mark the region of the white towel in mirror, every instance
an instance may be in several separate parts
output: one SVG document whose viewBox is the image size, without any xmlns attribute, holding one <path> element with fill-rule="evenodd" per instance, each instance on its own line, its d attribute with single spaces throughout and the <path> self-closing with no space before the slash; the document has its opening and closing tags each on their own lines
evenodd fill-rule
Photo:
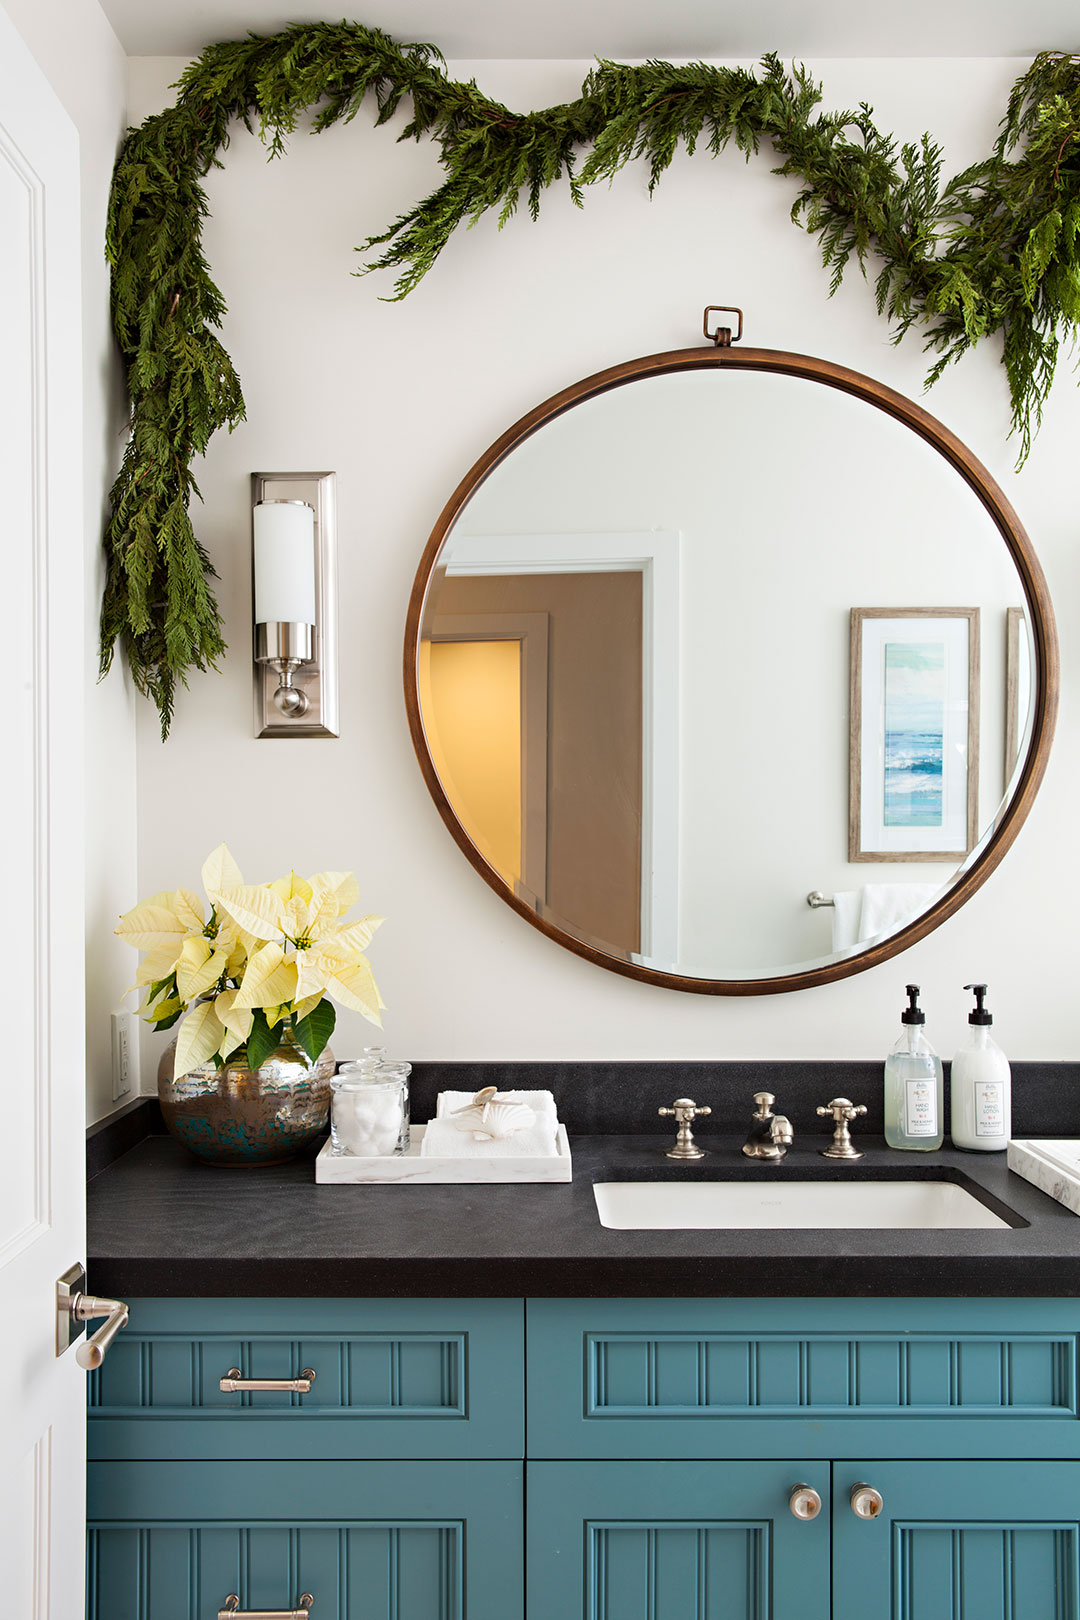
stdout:
<svg viewBox="0 0 1080 1620">
<path fill-rule="evenodd" d="M 834 896 L 833 935 L 833 951 L 838 952 L 850 950 L 857 944 L 884 935 L 894 934 L 928 909 L 931 903 L 941 891 L 941 886 L 933 883 L 871 883 L 854 890 L 836 892 Z"/>
<path fill-rule="evenodd" d="M 852 949 L 859 941 L 859 922 L 862 900 L 862 889 L 847 890 L 834 893 L 834 907 L 832 921 L 832 948 L 834 952 L 842 952 Z"/>
<path fill-rule="evenodd" d="M 860 939 L 866 941 L 879 935 L 895 933 L 925 911 L 940 891 L 940 885 L 933 883 L 908 883 L 874 884 L 863 885 L 859 930 Z"/>
</svg>

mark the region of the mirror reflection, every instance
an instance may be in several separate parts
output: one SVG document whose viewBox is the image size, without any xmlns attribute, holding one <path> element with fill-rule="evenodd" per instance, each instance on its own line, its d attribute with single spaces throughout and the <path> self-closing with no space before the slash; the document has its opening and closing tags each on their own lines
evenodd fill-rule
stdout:
<svg viewBox="0 0 1080 1620">
<path fill-rule="evenodd" d="M 794 973 L 862 952 L 927 910 L 990 836 L 1027 753 L 1033 683 L 1024 587 L 1006 544 L 976 495 L 936 450 L 905 425 L 855 397 L 800 377 L 710 368 L 642 378 L 575 405 L 518 444 L 475 490 L 442 543 L 423 606 L 417 676 L 425 741 L 448 801 L 479 854 L 531 911 L 609 956 L 698 979 L 751 979 Z"/>
</svg>

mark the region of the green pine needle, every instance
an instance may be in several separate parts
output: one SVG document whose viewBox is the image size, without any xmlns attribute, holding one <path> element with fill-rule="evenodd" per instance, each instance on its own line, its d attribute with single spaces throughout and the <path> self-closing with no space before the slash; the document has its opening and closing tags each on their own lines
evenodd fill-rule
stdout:
<svg viewBox="0 0 1080 1620">
<path fill-rule="evenodd" d="M 851 262 L 872 275 L 876 304 L 898 340 L 918 325 L 935 356 L 927 384 L 986 337 L 1000 336 L 1021 463 L 1027 457 L 1054 375 L 1059 346 L 1074 343 L 1080 319 L 1080 57 L 1043 52 L 1013 87 L 995 153 L 942 186 L 940 151 L 929 135 L 901 147 L 875 127 L 869 106 L 841 113 L 820 112 L 821 89 L 804 71 L 767 54 L 759 70 L 652 61 L 633 67 L 600 60 L 574 102 L 521 116 L 482 95 L 475 84 L 450 81 L 435 46 L 399 44 L 378 29 L 347 22 L 292 25 L 279 33 L 212 45 L 183 71 L 175 104 L 129 132 L 114 173 L 106 233 L 115 333 L 127 367 L 132 432 L 111 497 L 99 660 L 105 675 L 121 642 L 138 689 L 156 704 L 165 738 L 173 715 L 177 682 L 186 685 L 189 669 L 214 669 L 226 649 L 211 580 L 217 576 L 190 520 L 194 456 L 204 454 L 214 433 L 245 419 L 241 384 L 217 335 L 226 307 L 200 247 L 207 204 L 201 181 L 222 159 L 234 119 L 259 134 L 272 158 L 283 154 L 302 117 L 313 108 L 315 132 L 355 119 L 369 96 L 375 124 L 386 123 L 405 101 L 412 111 L 400 138 L 435 140 L 445 178 L 437 189 L 363 244 L 364 268 L 397 270 L 393 297 L 405 298 L 429 272 L 457 229 L 494 209 L 502 226 L 523 200 L 535 221 L 546 189 L 563 182 L 579 207 L 587 188 L 641 159 L 653 190 L 680 152 L 717 155 L 732 143 L 750 160 L 765 145 L 776 160 L 773 172 L 797 181 L 792 220 L 818 237 L 831 295 Z"/>
</svg>

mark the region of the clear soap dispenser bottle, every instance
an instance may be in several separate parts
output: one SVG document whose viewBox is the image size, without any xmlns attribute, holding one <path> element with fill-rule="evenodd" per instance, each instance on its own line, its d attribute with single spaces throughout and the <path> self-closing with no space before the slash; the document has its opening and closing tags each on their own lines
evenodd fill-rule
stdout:
<svg viewBox="0 0 1080 1620">
<path fill-rule="evenodd" d="M 951 1070 L 951 1138 L 955 1147 L 970 1151 L 1004 1151 L 1007 1147 L 1011 1132 L 1011 1070 L 1005 1055 L 988 1033 L 994 1019 L 984 1005 L 987 992 L 986 984 L 971 984 L 964 987 L 975 994 L 976 1005 L 967 1018 L 972 1031 L 968 1043 L 956 1051 Z"/>
<path fill-rule="evenodd" d="M 925 1014 L 918 1004 L 919 986 L 910 984 L 905 987 L 910 1003 L 901 1016 L 903 1028 L 901 1037 L 886 1060 L 884 1074 L 884 1112 L 886 1141 L 890 1147 L 918 1151 L 935 1151 L 943 1145 L 943 1064 L 924 1034 Z"/>
</svg>

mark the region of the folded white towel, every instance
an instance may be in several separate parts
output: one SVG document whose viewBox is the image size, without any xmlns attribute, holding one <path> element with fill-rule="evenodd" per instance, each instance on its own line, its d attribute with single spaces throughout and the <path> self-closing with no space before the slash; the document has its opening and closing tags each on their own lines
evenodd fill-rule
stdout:
<svg viewBox="0 0 1080 1620">
<path fill-rule="evenodd" d="M 497 1091 L 494 1101 L 521 1104 L 533 1109 L 539 1121 L 550 1119 L 553 1123 L 557 1122 L 557 1109 L 553 1095 L 548 1089 Z M 438 1095 L 436 1117 L 440 1119 L 449 1117 L 459 1109 L 469 1106 L 477 1093 L 458 1091 L 444 1091 Z"/>
<path fill-rule="evenodd" d="M 894 934 L 930 907 L 931 901 L 939 894 L 941 885 L 933 883 L 903 883 L 881 884 L 870 883 L 863 887 L 858 936 L 863 942 L 884 934 Z"/>
<path fill-rule="evenodd" d="M 834 895 L 834 906 L 832 922 L 832 948 L 835 953 L 849 950 L 855 946 L 859 938 L 859 924 L 862 899 L 862 889 L 855 889 L 850 891 L 837 891 Z"/>
<path fill-rule="evenodd" d="M 557 1153 L 555 1120 L 541 1117 L 532 1127 L 516 1131 L 513 1135 L 497 1139 L 477 1139 L 473 1132 L 459 1130 L 452 1119 L 435 1119 L 427 1125 L 421 1143 L 421 1157 L 455 1158 L 521 1158 L 553 1156 Z"/>
</svg>

